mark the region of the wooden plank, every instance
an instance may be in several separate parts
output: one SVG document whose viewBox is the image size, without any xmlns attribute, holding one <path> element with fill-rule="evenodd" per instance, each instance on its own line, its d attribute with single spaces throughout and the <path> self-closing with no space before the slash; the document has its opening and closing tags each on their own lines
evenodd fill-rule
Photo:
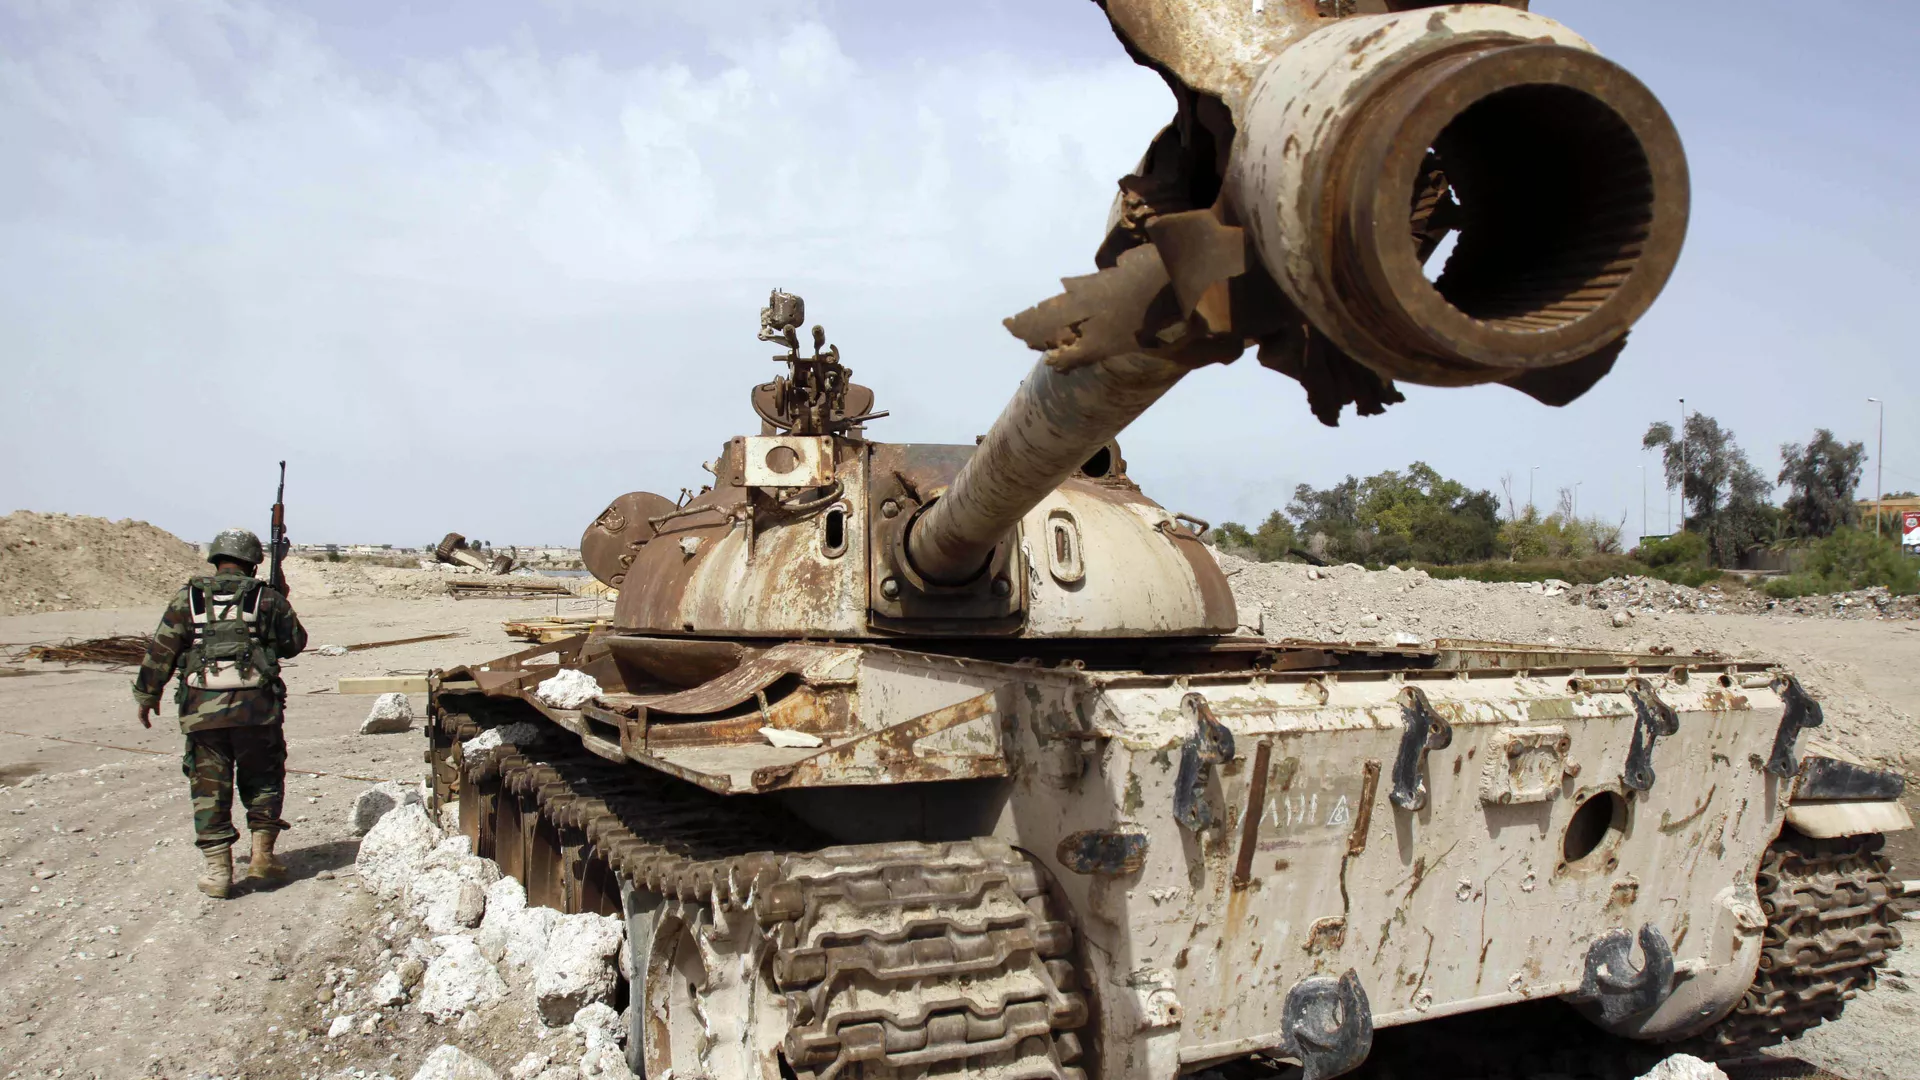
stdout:
<svg viewBox="0 0 1920 1080">
<path fill-rule="evenodd" d="M 344 695 L 380 694 L 393 692 L 404 693 L 426 693 L 428 689 L 428 678 L 424 675 L 412 676 L 393 676 L 346 678 L 338 679 L 337 692 Z"/>
</svg>

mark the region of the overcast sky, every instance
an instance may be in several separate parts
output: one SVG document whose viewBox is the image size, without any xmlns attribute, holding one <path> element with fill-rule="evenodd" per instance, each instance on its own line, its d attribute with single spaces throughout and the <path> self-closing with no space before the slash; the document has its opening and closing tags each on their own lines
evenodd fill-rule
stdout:
<svg viewBox="0 0 1920 1080">
<path fill-rule="evenodd" d="M 1033 358 L 999 323 L 1090 267 L 1113 188 L 1172 110 L 1159 78 L 1132 64 L 1088 0 L 1016 0 L 963 4 L 730 0 L 318 0 L 304 4 L 206 0 L 0 0 L 0 507 L 143 518 L 195 540 L 233 522 L 264 529 L 276 460 L 286 457 L 295 540 L 416 544 L 453 529 L 498 543 L 571 542 L 612 495 L 639 488 L 674 495 L 730 435 L 757 431 L 746 395 L 775 371 L 754 331 L 769 288 L 796 290 L 891 416 L 869 429 L 881 440 L 967 442 L 988 425 Z M 1778 471 L 1778 445 L 1824 426 L 1874 447 L 1872 395 L 1887 399 L 1886 488 L 1920 488 L 1920 379 L 1915 376 L 1920 6 L 1536 0 L 1646 81 L 1672 111 L 1691 157 L 1694 218 L 1678 271 L 1610 378 L 1570 408 L 1551 410 L 1507 389 L 1421 390 L 1385 416 L 1320 427 L 1295 383 L 1245 360 L 1193 375 L 1121 438 L 1135 478 L 1162 504 L 1213 520 L 1258 520 L 1295 487 L 1422 461 L 1478 487 L 1537 472 L 1537 501 L 1578 481 L 1581 508 L 1641 523 L 1640 465 L 1648 466 L 1652 532 L 1664 531 L 1666 498 L 1640 437 L 1650 420 L 1677 418 L 1679 396 L 1731 427 L 1762 471 Z"/>
</svg>

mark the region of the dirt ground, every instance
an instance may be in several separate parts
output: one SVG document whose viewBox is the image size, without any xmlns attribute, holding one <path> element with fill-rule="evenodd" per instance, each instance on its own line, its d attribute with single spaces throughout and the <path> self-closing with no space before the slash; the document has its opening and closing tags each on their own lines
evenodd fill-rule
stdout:
<svg viewBox="0 0 1920 1080">
<path fill-rule="evenodd" d="M 500 631 L 502 618 L 592 612 L 588 602 L 416 600 L 357 596 L 296 598 L 317 647 L 464 629 L 463 638 L 328 657 L 308 654 L 288 664 L 290 766 L 316 773 L 289 776 L 286 815 L 296 826 L 282 841 L 294 878 L 281 888 L 219 903 L 199 895 L 178 732 L 169 717 L 147 732 L 134 722 L 128 672 L 44 670 L 0 679 L 0 1077 L 333 1077 L 411 1076 L 428 1050 L 451 1035 L 407 1013 L 331 1039 L 318 998 L 371 973 L 381 952 L 404 949 L 405 929 L 356 885 L 347 812 L 369 778 L 418 778 L 422 771 L 419 735 L 356 735 L 371 699 L 332 694 L 337 678 L 419 670 L 494 656 L 522 647 Z M 1511 587 L 1479 586 L 1467 599 L 1481 612 L 1506 612 L 1512 625 L 1567 640 L 1660 637 L 1782 659 L 1801 668 L 1833 718 L 1822 735 L 1881 760 L 1920 765 L 1920 627 L 1910 623 L 1721 615 L 1669 615 L 1616 635 L 1583 609 L 1540 607 Z M 1919 1003 L 1901 974 L 1850 1005 L 1843 1021 L 1817 1030 L 1787 1051 L 1848 1080 L 1909 1078 L 1920 1052 Z M 0 617 L 0 644 L 149 632 L 158 607 Z M 558 1039 L 522 1013 L 506 1012 L 456 1040 L 504 1072 L 530 1050 L 553 1049 Z M 1920 877 L 1920 854 L 1907 833 L 1895 851 L 1902 876 Z M 1405 583 L 1369 582 L 1384 597 Z"/>
<path fill-rule="evenodd" d="M 464 629 L 464 638 L 329 657 L 307 654 L 288 662 L 290 767 L 323 775 L 289 775 L 285 816 L 295 826 L 280 842 L 293 877 L 284 887 L 223 902 L 206 899 L 193 887 L 199 865 L 180 760 L 183 741 L 170 712 L 149 731 L 138 726 L 129 692 L 131 672 L 46 669 L 0 680 L 0 843 L 0 1075 L 11 1077 L 287 1077 L 334 1074 L 346 1066 L 408 1078 L 443 1033 L 401 1028 L 327 1041 L 315 1002 L 321 984 L 348 967 L 372 975 L 370 961 L 390 944 L 390 915 L 360 891 L 350 872 L 357 848 L 347 815 L 369 779 L 421 777 L 424 742 L 419 735 L 357 735 L 372 699 L 331 693 L 337 679 L 446 666 L 525 648 L 502 633 L 501 620 L 556 613 L 555 602 L 356 599 L 299 601 L 314 648 Z M 0 617 L 0 643 L 151 632 L 157 608 Z M 502 1072 L 541 1038 L 531 1022 L 522 1032 L 468 1032 L 461 1042 L 482 1052 L 496 1046 Z M 564 600 L 560 612 L 591 613 L 593 604 Z"/>
</svg>

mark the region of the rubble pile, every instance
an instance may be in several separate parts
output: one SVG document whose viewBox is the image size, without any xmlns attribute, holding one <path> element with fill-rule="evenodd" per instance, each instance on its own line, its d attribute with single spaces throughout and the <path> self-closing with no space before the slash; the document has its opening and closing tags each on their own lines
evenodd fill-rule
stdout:
<svg viewBox="0 0 1920 1080">
<path fill-rule="evenodd" d="M 503 1075 L 479 1055 L 481 1039 L 461 1040 L 505 1019 L 501 1010 L 529 1011 L 541 1026 L 567 1036 L 522 1056 L 506 1074 L 517 1080 L 630 1080 L 622 1045 L 626 1032 L 612 1004 L 624 958 L 625 926 L 621 918 L 528 905 L 523 887 L 490 860 L 473 855 L 466 836 L 442 830 L 419 801 L 378 789 L 362 802 L 392 805 L 368 828 L 355 865 L 368 892 L 402 909 L 380 935 L 392 944 L 378 958 L 378 973 L 336 972 L 321 1006 L 329 1038 L 343 1038 L 409 1012 L 450 1029 L 451 1041 L 431 1053 L 414 1077 L 496 1079 Z"/>
<path fill-rule="evenodd" d="M 209 570 L 195 547 L 164 530 L 141 521 L 19 511 L 0 518 L 0 615 L 150 605 L 167 601 L 189 577 Z"/>
<path fill-rule="evenodd" d="M 1292 563 L 1260 563 L 1216 553 L 1234 594 L 1244 632 L 1261 634 L 1271 640 L 1370 642 L 1391 645 L 1419 645 L 1438 639 L 1461 639 L 1596 644 L 1628 649 L 1646 634 L 1690 652 L 1694 644 L 1684 623 L 1638 626 L 1630 619 L 1616 625 L 1610 612 L 1567 603 L 1570 589 L 1564 582 L 1491 585 L 1475 581 L 1439 579 L 1417 569 L 1371 571 L 1357 565 L 1315 567 Z"/>
<path fill-rule="evenodd" d="M 1920 618 L 1920 595 L 1895 596 L 1882 585 L 1845 593 L 1776 600 L 1757 588 L 1711 583 L 1698 589 L 1646 577 L 1611 578 L 1594 585 L 1570 586 L 1563 582 L 1546 583 L 1560 586 L 1571 602 L 1598 609 L 1704 613 L 1779 614 L 1821 618 L 1910 620 Z"/>
<path fill-rule="evenodd" d="M 1857 619 L 1920 620 L 1920 596 L 1893 597 L 1883 587 L 1830 596 L 1778 600 L 1733 581 L 1695 588 L 1642 576 L 1611 578 L 1597 584 L 1577 585 L 1561 580 L 1503 583 L 1436 578 L 1419 569 L 1370 570 L 1357 565 L 1318 567 L 1282 562 L 1257 562 L 1214 551 L 1236 597 L 1243 633 L 1261 634 L 1271 640 L 1334 641 L 1413 645 L 1444 638 L 1636 648 L 1657 645 L 1686 653 L 1720 646 L 1717 632 L 1700 621 L 1679 616 L 1725 613 Z"/>
</svg>

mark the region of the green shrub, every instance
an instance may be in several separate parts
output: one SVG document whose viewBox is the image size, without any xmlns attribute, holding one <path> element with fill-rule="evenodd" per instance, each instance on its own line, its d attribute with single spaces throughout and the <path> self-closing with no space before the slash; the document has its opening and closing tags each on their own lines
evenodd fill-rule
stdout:
<svg viewBox="0 0 1920 1080">
<path fill-rule="evenodd" d="M 1705 566 L 1708 550 L 1706 540 L 1695 533 L 1679 532 L 1665 539 L 1642 543 L 1636 552 L 1638 559 L 1649 567 L 1656 568 L 1684 565 Z"/>
<path fill-rule="evenodd" d="M 1722 570 L 1702 565 L 1689 565 L 1645 567 L 1641 572 L 1648 576 L 1671 583 L 1697 588 L 1720 579 L 1725 575 Z"/>
<path fill-rule="evenodd" d="M 1876 586 L 1884 586 L 1897 596 L 1920 591 L 1920 566 L 1901 552 L 1898 542 L 1890 537 L 1877 537 L 1871 531 L 1846 527 L 1809 546 L 1804 567 L 1801 571 L 1768 581 L 1763 587 L 1767 595 L 1782 599 L 1811 595 L 1850 591 Z"/>
</svg>

